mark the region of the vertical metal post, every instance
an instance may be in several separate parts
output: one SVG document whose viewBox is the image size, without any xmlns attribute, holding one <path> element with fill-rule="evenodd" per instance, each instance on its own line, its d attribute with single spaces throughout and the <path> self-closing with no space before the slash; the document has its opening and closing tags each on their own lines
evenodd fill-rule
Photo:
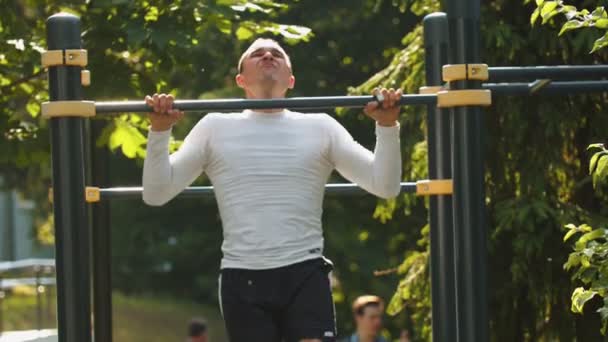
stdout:
<svg viewBox="0 0 608 342">
<path fill-rule="evenodd" d="M 11 261 L 16 260 L 16 248 L 17 242 L 15 236 L 16 236 L 15 231 L 16 230 L 15 223 L 15 197 L 12 189 L 6 189 L 5 194 L 5 214 L 4 216 L 6 229 L 5 234 L 4 245 L 5 255 L 3 256 L 4 260 Z"/>
<path fill-rule="evenodd" d="M 457 342 L 485 342 L 489 340 L 488 328 L 486 284 L 486 235 L 484 195 L 483 126 L 483 117 L 479 107 L 456 107 L 452 112 L 452 154 L 454 189 L 453 200 L 454 222 L 456 295 L 457 305 Z M 480 12 L 480 0 L 445 0 L 444 4 L 448 17 L 448 25 L 450 36 L 449 63 L 456 64 L 480 63 L 480 26 L 479 22 Z M 452 82 L 451 89 L 463 89 L 480 88 L 480 82 L 466 81 Z"/>
<path fill-rule="evenodd" d="M 432 320 L 433 341 L 445 342 L 452 341 L 456 333 L 456 309 L 454 267 L 453 226 L 452 200 L 451 196 L 430 196 L 430 228 L 431 250 L 430 256 L 431 274 Z M 450 118 L 449 111 L 439 108 L 435 105 L 429 105 L 427 109 L 429 179 L 451 179 Z M 448 21 L 445 13 L 434 13 L 426 16 L 423 21 L 424 31 L 426 86 L 442 86 L 442 66 L 448 63 Z"/>
<path fill-rule="evenodd" d="M 36 268 L 36 318 L 37 330 L 41 330 L 42 328 L 42 309 L 41 304 L 42 306 L 41 296 L 42 296 L 40 291 L 41 287 L 40 271 L 41 272 L 39 265 Z"/>
<path fill-rule="evenodd" d="M 1 275 L 0 277 L 0 335 L 3 333 L 4 329 L 4 314 L 3 316 L 4 310 L 4 302 L 5 294 L 3 286 L 3 279 Z"/>
<path fill-rule="evenodd" d="M 56 117 L 50 119 L 51 137 L 54 215 L 56 248 L 57 296 L 58 332 L 59 342 L 91 342 L 90 305 L 89 252 L 86 206 L 84 196 L 84 150 L 83 131 L 84 119 L 79 117 Z M 46 22 L 48 50 L 81 49 L 81 34 L 80 19 L 73 15 L 62 13 L 50 16 Z M 61 65 L 49 67 L 49 89 L 50 101 L 82 99 L 81 67 Z"/>
<path fill-rule="evenodd" d="M 111 254 L 110 203 L 105 201 L 92 204 L 93 266 L 93 276 L 94 324 L 94 341 L 112 342 L 112 297 L 111 274 Z M 109 151 L 105 148 L 96 148 L 95 141 L 102 133 L 105 121 L 91 121 L 90 146 L 92 181 L 95 186 L 110 187 L 108 166 L 109 160 Z"/>
</svg>

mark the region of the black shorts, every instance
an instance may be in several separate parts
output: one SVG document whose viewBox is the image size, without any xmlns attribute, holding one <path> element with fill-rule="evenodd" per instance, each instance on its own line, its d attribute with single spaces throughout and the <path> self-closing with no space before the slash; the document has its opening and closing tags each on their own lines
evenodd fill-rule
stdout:
<svg viewBox="0 0 608 342">
<path fill-rule="evenodd" d="M 335 315 L 328 274 L 333 266 L 329 260 L 318 258 L 279 268 L 263 270 L 222 269 L 219 282 L 220 305 L 230 342 L 296 342 L 302 339 L 318 339 L 329 342 L 336 341 Z"/>
</svg>

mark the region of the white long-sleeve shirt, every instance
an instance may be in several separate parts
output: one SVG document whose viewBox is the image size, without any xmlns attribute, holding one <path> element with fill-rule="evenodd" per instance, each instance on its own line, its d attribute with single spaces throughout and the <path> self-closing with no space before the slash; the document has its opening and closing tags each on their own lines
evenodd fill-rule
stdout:
<svg viewBox="0 0 608 342">
<path fill-rule="evenodd" d="M 399 193 L 402 168 L 398 127 L 383 127 L 376 125 L 376 145 L 374 154 L 357 143 L 341 124 L 327 114 L 304 114 L 286 110 L 279 113 L 263 113 L 247 110 L 241 113 L 221 114 L 208 114 L 200 120 L 190 132 L 177 152 L 169 155 L 168 148 L 170 131 L 158 132 L 150 131 L 148 135 L 147 156 L 144 163 L 143 178 L 143 201 L 150 205 L 163 205 L 192 183 L 202 172 L 206 173 L 213 184 L 223 226 L 222 268 L 266 269 L 280 267 L 322 256 L 323 240 L 321 219 L 324 187 L 332 170 L 336 169 L 346 178 L 371 193 L 384 198 L 394 197 Z"/>
</svg>

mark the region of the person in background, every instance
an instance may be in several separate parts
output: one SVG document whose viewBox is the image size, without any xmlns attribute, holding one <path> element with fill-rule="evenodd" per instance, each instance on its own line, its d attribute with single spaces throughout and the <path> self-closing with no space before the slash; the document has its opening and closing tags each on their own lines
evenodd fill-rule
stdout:
<svg viewBox="0 0 608 342">
<path fill-rule="evenodd" d="M 400 338 L 399 342 L 411 342 L 410 334 L 409 330 L 405 329 L 404 329 L 401 331 Z"/>
<path fill-rule="evenodd" d="M 208 342 L 208 331 L 206 321 L 200 318 L 193 318 L 190 322 L 188 326 L 188 337 L 187 342 Z"/>
<path fill-rule="evenodd" d="M 380 297 L 372 295 L 359 296 L 353 303 L 352 308 L 354 318 L 356 325 L 356 332 L 342 342 L 388 342 L 380 334 L 382 327 L 382 317 L 384 309 L 384 302 Z"/>
</svg>

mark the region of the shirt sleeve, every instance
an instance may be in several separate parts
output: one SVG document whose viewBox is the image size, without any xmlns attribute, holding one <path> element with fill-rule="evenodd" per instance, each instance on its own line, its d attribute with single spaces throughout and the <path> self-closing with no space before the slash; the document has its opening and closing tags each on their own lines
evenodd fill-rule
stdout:
<svg viewBox="0 0 608 342">
<path fill-rule="evenodd" d="M 386 127 L 375 125 L 376 143 L 374 153 L 365 148 L 355 141 L 348 131 L 332 117 L 328 116 L 329 120 L 329 156 L 337 171 L 347 179 L 369 192 L 381 198 L 394 198 L 400 193 L 400 187 L 402 166 L 400 146 L 400 126 Z"/>
<path fill-rule="evenodd" d="M 147 152 L 144 164 L 142 181 L 143 187 L 143 200 L 147 205 L 159 206 L 165 204 L 193 182 L 205 169 L 209 153 L 208 146 L 211 131 L 210 122 L 210 115 L 208 114 L 196 124 L 186 137 L 177 152 L 169 155 L 169 141 L 171 134 L 171 130 L 159 132 L 149 131 L 148 135 Z"/>
</svg>

